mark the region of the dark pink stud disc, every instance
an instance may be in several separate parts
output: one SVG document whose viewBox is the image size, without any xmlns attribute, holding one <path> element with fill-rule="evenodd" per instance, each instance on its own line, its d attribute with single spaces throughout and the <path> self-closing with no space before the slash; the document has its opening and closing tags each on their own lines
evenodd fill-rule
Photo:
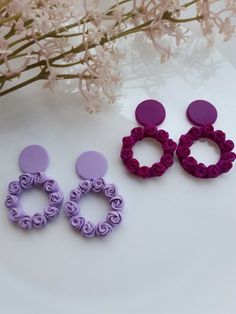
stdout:
<svg viewBox="0 0 236 314">
<path fill-rule="evenodd" d="M 192 102 L 189 106 L 187 110 L 187 116 L 190 121 L 194 124 L 198 126 L 202 126 L 210 124 L 212 124 L 216 121 L 217 117 L 217 111 L 215 107 L 210 103 L 207 101 L 201 100 L 197 100 Z"/>
<path fill-rule="evenodd" d="M 22 171 L 26 173 L 34 173 L 46 170 L 48 166 L 49 162 L 49 158 L 47 152 L 42 146 L 38 145 L 30 145 L 25 148 L 21 153 L 19 157 L 19 165 Z"/>
<path fill-rule="evenodd" d="M 135 113 L 136 118 L 139 123 L 145 126 L 155 126 L 161 124 L 164 120 L 166 115 L 164 106 L 159 102 L 155 100 L 151 99 L 141 102 L 137 107 Z"/>
<path fill-rule="evenodd" d="M 103 177 L 107 169 L 107 161 L 105 157 L 100 153 L 95 151 L 87 151 L 80 155 L 77 160 L 76 165 L 76 170 L 79 176 L 83 178 L 84 179 L 91 179 Z"/>
</svg>

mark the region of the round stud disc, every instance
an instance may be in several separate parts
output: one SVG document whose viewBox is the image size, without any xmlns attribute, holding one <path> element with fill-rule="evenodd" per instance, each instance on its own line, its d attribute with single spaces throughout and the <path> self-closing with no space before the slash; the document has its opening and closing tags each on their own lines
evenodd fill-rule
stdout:
<svg viewBox="0 0 236 314">
<path fill-rule="evenodd" d="M 188 107 L 187 112 L 187 116 L 190 121 L 194 124 L 198 126 L 209 125 L 207 124 L 212 124 L 216 121 L 217 117 L 217 111 L 215 107 L 210 103 L 208 101 L 202 100 L 194 100 Z"/>
<path fill-rule="evenodd" d="M 39 145 L 30 145 L 25 148 L 21 153 L 19 157 L 19 165 L 22 171 L 26 173 L 34 173 L 42 171 L 45 171 L 47 168 L 49 163 L 49 159 L 47 151 L 41 146 Z"/>
<path fill-rule="evenodd" d="M 161 124 L 164 120 L 166 115 L 164 106 L 159 102 L 155 100 L 151 99 L 141 102 L 137 107 L 135 113 L 136 118 L 138 122 L 142 125 L 147 126 L 147 125 L 151 126 L 155 126 Z"/>
<path fill-rule="evenodd" d="M 105 173 L 107 169 L 107 161 L 105 157 L 100 153 L 95 151 L 87 151 L 80 155 L 77 160 L 76 165 L 76 170 L 79 176 L 84 179 L 92 179 L 102 177 Z"/>
</svg>

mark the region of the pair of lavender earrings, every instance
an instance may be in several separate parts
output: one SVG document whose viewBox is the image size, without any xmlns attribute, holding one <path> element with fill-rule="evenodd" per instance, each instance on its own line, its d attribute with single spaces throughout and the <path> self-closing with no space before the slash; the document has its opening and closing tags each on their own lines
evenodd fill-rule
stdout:
<svg viewBox="0 0 236 314">
<path fill-rule="evenodd" d="M 166 131 L 157 129 L 157 125 L 161 124 L 164 120 L 166 115 L 164 107 L 160 102 L 151 99 L 141 102 L 136 109 L 135 114 L 137 121 L 145 127 L 135 127 L 131 132 L 130 136 L 124 137 L 121 153 L 121 157 L 126 167 L 129 172 L 142 178 L 149 178 L 163 175 L 167 169 L 173 165 L 174 161 L 173 157 L 175 152 L 183 169 L 195 177 L 204 179 L 211 178 L 215 178 L 222 174 L 227 172 L 231 169 L 236 158 L 234 151 L 233 153 L 234 143 L 230 140 L 226 140 L 226 134 L 220 130 L 214 130 L 213 124 L 217 118 L 217 109 L 210 103 L 203 100 L 197 100 L 191 103 L 187 109 L 187 116 L 191 123 L 197 125 L 191 128 L 185 135 L 181 135 L 178 145 L 171 139 Z M 154 163 L 151 167 L 145 166 L 141 166 L 138 160 L 133 157 L 133 148 L 136 143 L 148 137 L 154 139 L 162 145 L 163 154 L 159 162 Z M 191 156 L 190 148 L 194 142 L 202 138 L 207 138 L 213 141 L 219 146 L 221 154 L 218 163 L 207 166 L 202 163 L 198 163 L 196 159 Z"/>
<path fill-rule="evenodd" d="M 69 199 L 64 206 L 64 211 L 73 229 L 79 232 L 84 236 L 88 238 L 105 236 L 111 233 L 114 226 L 118 225 L 122 220 L 123 198 L 117 192 L 117 187 L 113 184 L 106 184 L 103 177 L 107 169 L 107 161 L 102 154 L 94 151 L 88 151 L 79 156 L 76 163 L 76 170 L 78 174 L 82 179 L 77 187 L 71 191 Z M 5 204 L 9 211 L 9 220 L 17 225 L 21 228 L 27 230 L 33 228 L 39 229 L 45 226 L 50 222 L 57 218 L 63 201 L 63 195 L 56 181 L 47 177 L 44 172 L 47 168 L 49 161 L 48 155 L 46 151 L 42 146 L 36 145 L 32 145 L 25 148 L 21 153 L 19 157 L 19 165 L 23 173 L 18 180 L 11 182 L 8 187 L 8 194 L 5 201 Z M 109 211 L 104 221 L 95 225 L 91 222 L 84 219 L 80 214 L 79 203 L 82 197 L 92 191 L 96 193 L 103 192 L 109 203 Z M 41 188 L 47 193 L 49 204 L 42 212 L 31 215 L 25 213 L 20 204 L 20 198 L 24 190 L 28 190 L 35 187 Z"/>
</svg>

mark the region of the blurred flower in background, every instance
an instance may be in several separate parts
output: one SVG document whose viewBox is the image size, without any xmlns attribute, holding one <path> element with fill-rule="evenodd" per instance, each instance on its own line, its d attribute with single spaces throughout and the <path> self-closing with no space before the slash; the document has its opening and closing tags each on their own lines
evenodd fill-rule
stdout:
<svg viewBox="0 0 236 314">
<path fill-rule="evenodd" d="M 161 63 L 167 61 L 170 57 L 174 57 L 174 49 L 173 42 L 176 47 L 187 41 L 190 35 L 187 28 L 188 23 L 197 23 L 206 39 L 206 44 L 212 45 L 216 34 L 220 34 L 224 40 L 229 40 L 235 31 L 234 19 L 236 15 L 236 1 L 232 0 L 221 1 L 217 0 L 195 0 L 191 1 L 183 0 L 114 0 L 114 4 L 109 6 L 100 0 L 84 0 L 82 5 L 78 6 L 78 0 L 0 0 L 0 97 L 38 81 L 43 81 L 43 87 L 53 89 L 58 81 L 62 80 L 75 81 L 80 92 L 86 99 L 86 107 L 89 112 L 99 111 L 103 103 L 114 103 L 119 95 L 117 87 L 122 85 L 122 78 L 119 63 L 125 52 L 118 44 L 118 39 L 130 37 L 136 33 L 143 32 L 147 41 L 151 41 L 159 54 Z M 172 45 L 164 39 L 173 38 Z"/>
</svg>

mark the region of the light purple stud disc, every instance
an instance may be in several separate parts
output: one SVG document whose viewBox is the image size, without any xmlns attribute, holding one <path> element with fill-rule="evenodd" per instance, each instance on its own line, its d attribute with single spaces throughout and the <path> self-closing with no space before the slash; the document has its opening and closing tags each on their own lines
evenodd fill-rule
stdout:
<svg viewBox="0 0 236 314">
<path fill-rule="evenodd" d="M 215 107 L 210 103 L 208 101 L 202 100 L 197 100 L 192 102 L 189 106 L 187 110 L 187 116 L 190 121 L 194 124 L 198 126 L 202 126 L 210 124 L 212 124 L 216 121 L 217 117 L 217 111 Z"/>
<path fill-rule="evenodd" d="M 46 170 L 48 166 L 49 162 L 49 158 L 47 152 L 42 146 L 38 145 L 30 145 L 25 148 L 21 153 L 19 157 L 19 165 L 22 171 L 26 173 L 34 173 Z"/>
<path fill-rule="evenodd" d="M 76 170 L 79 176 L 83 178 L 84 179 L 91 179 L 103 177 L 107 169 L 107 161 L 105 157 L 100 153 L 95 151 L 87 151 L 80 155 L 77 160 L 76 165 Z"/>
<path fill-rule="evenodd" d="M 164 106 L 159 102 L 155 100 L 151 99 L 141 102 L 137 107 L 135 113 L 136 118 L 139 123 L 145 126 L 155 126 L 161 124 L 164 120 L 166 115 Z"/>
</svg>

